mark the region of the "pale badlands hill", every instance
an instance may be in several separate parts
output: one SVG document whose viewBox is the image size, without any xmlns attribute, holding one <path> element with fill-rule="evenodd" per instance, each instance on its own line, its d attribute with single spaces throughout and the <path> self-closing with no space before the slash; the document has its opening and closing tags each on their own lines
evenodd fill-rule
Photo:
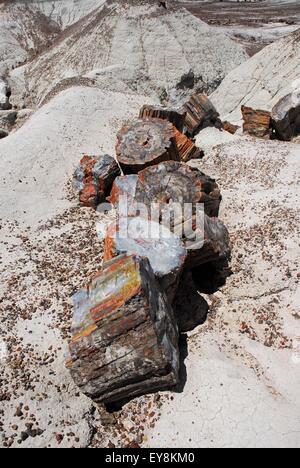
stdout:
<svg viewBox="0 0 300 468">
<path fill-rule="evenodd" d="M 241 121 L 241 105 L 245 105 L 270 111 L 280 98 L 291 92 L 300 88 L 300 28 L 290 35 L 275 42 L 261 51 L 245 63 L 230 73 L 211 97 L 213 102 L 219 110 L 223 118 L 236 122 Z"/>
<path fill-rule="evenodd" d="M 84 78 L 86 82 L 115 91 L 132 91 L 164 98 L 176 87 L 192 87 L 210 92 L 216 88 L 227 73 L 246 60 L 247 56 L 243 48 L 221 32 L 215 30 L 182 8 L 178 8 L 175 2 L 168 2 L 168 9 L 163 9 L 156 0 L 128 1 L 115 1 L 99 2 L 96 8 L 58 36 L 51 46 L 16 73 L 18 79 L 23 76 L 23 86 L 26 91 L 26 105 L 39 104 L 54 91 L 75 83 Z"/>
</svg>

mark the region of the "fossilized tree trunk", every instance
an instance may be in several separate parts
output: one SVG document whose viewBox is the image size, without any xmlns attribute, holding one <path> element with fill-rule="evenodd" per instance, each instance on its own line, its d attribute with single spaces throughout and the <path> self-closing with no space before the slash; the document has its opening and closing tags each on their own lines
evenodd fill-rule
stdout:
<svg viewBox="0 0 300 468">
<path fill-rule="evenodd" d="M 186 163 L 187 162 L 193 159 L 199 159 L 203 157 L 204 156 L 204 152 L 197 147 L 190 138 L 189 138 L 174 127 L 174 131 L 175 137 L 176 142 L 180 158 L 181 161 Z"/>
<path fill-rule="evenodd" d="M 125 174 L 137 173 L 147 167 L 158 164 L 161 162 L 171 160 L 179 161 L 179 157 L 174 132 L 174 127 L 170 122 L 160 119 L 139 119 L 123 127 L 120 131 L 117 136 L 116 152 L 118 160 Z"/>
<path fill-rule="evenodd" d="M 161 389 L 175 385 L 178 380 L 179 357 L 178 346 L 178 330 L 172 310 L 168 304 L 165 296 L 156 280 L 149 262 L 145 259 L 139 259 L 133 256 L 120 256 L 105 265 L 102 271 L 92 279 L 87 288 L 76 294 L 74 298 L 75 305 L 72 329 L 73 336 L 69 346 L 70 354 L 67 365 L 75 382 L 83 393 L 98 403 L 109 403 L 119 401 L 152 391 Z"/>
<path fill-rule="evenodd" d="M 194 267 L 216 260 L 224 256 L 229 256 L 230 248 L 228 231 L 222 222 L 217 219 L 221 197 L 219 189 L 215 181 L 199 171 L 181 163 L 171 161 L 147 168 L 140 172 L 133 180 L 132 176 L 117 179 L 113 187 L 111 200 L 116 204 L 122 195 L 130 193 L 128 201 L 128 208 L 127 216 L 134 217 L 138 215 L 146 219 L 153 219 L 153 215 L 156 216 L 156 220 L 172 231 L 180 239 L 183 247 L 189 251 L 184 266 Z M 144 208 L 141 213 L 136 211 L 140 208 L 139 202 Z M 205 208 L 202 213 L 201 207 Z"/>
<path fill-rule="evenodd" d="M 256 110 L 245 106 L 241 107 L 244 122 L 243 129 L 244 133 L 248 133 L 250 135 L 261 138 L 270 138 L 271 134 L 271 113 L 263 110 Z"/>
<path fill-rule="evenodd" d="M 114 158 L 108 155 L 98 156 L 86 156 L 81 159 L 80 164 L 74 175 L 75 184 L 80 191 L 79 196 L 81 204 L 87 207 L 96 207 L 99 203 L 103 202 L 110 191 L 115 178 L 121 174 L 120 168 Z"/>
<path fill-rule="evenodd" d="M 108 261 L 118 255 L 124 253 L 136 255 L 140 257 L 147 257 L 155 275 L 161 287 L 165 291 L 171 304 L 175 296 L 182 271 L 186 262 L 187 252 L 183 246 L 180 238 L 174 235 L 167 227 L 163 226 L 158 222 L 140 217 L 120 218 L 117 223 L 113 223 L 108 229 L 106 235 L 104 245 L 104 261 Z"/>
<path fill-rule="evenodd" d="M 214 179 L 211 178 L 195 168 L 190 167 L 185 164 L 173 161 L 169 161 L 146 169 L 139 173 L 135 193 L 135 199 L 146 204 L 157 203 L 168 204 L 172 203 L 187 204 L 203 204 L 205 212 L 208 216 L 218 216 L 221 199 L 220 191 Z"/>
<path fill-rule="evenodd" d="M 196 94 L 191 96 L 189 100 L 184 104 L 183 109 L 186 113 L 185 122 L 185 128 L 186 132 L 189 136 L 193 136 L 205 127 L 209 125 L 213 125 L 218 121 L 219 115 L 217 111 L 211 102 L 208 97 L 203 94 Z"/>
<path fill-rule="evenodd" d="M 158 118 L 169 121 L 171 123 L 181 132 L 183 132 L 185 119 L 186 115 L 186 112 L 182 110 L 158 106 L 145 105 L 141 108 L 139 118 Z"/>
</svg>

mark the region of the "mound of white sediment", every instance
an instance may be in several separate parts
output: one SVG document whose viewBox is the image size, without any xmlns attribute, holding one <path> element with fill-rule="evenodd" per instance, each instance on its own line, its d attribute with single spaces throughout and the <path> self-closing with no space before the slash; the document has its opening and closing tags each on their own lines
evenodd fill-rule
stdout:
<svg viewBox="0 0 300 468">
<path fill-rule="evenodd" d="M 105 3 L 105 0 L 45 0 L 30 0 L 26 2 L 31 8 L 35 8 L 45 15 L 49 19 L 56 22 L 62 29 L 64 29 L 70 26 L 95 9 Z M 19 0 L 19 3 L 24 3 L 23 0 Z"/>
<path fill-rule="evenodd" d="M 233 71 L 226 77 L 218 89 L 212 94 L 211 99 L 221 114 L 222 118 L 233 122 L 237 122 L 241 120 L 241 105 L 245 105 L 270 111 L 277 102 L 284 96 L 292 92 L 299 87 L 300 67 L 300 28 L 297 31 L 286 37 L 272 44 L 253 57 Z"/>
<path fill-rule="evenodd" d="M 33 55 L 49 45 L 58 34 L 64 29 L 70 26 L 84 16 L 88 14 L 94 9 L 105 3 L 105 0 L 58 0 L 54 1 L 48 0 L 4 0 L 0 5 L 0 74 L 25 61 Z"/>
<path fill-rule="evenodd" d="M 31 225 L 67 206 L 64 183 L 70 178 L 82 154 L 98 154 L 102 152 L 114 154 L 114 146 L 117 132 L 125 120 L 132 118 L 147 99 L 143 96 L 138 96 L 104 92 L 97 89 L 85 87 L 74 87 L 62 92 L 46 105 L 39 109 L 23 127 L 3 140 L 0 145 L 0 171 L 5 182 L 1 184 L 0 193 L 0 207 L 1 217 L 7 219 L 15 218 L 26 221 Z"/>
<path fill-rule="evenodd" d="M 59 84 L 63 86 L 69 80 L 77 81 L 83 77 L 91 80 L 101 87 L 116 91 L 131 91 L 164 97 L 177 86 L 184 89 L 194 88 L 211 92 L 216 88 L 227 73 L 246 60 L 247 56 L 242 47 L 222 33 L 217 32 L 206 24 L 172 2 L 167 2 L 166 9 L 155 0 L 146 0 L 116 1 L 108 0 L 71 27 L 43 54 L 29 64 L 26 70 L 30 97 L 38 104 Z"/>
<path fill-rule="evenodd" d="M 39 10 L 30 8 L 25 2 L 20 3 L 8 2 L 0 5 L 0 74 L 4 74 L 8 70 L 22 63 L 38 48 L 43 46 L 57 34 L 60 29 L 55 23 L 48 20 Z"/>
</svg>

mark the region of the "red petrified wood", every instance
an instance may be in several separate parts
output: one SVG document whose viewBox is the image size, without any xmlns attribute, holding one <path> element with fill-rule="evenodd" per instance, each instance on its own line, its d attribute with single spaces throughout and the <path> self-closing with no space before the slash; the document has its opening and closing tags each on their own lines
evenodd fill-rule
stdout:
<svg viewBox="0 0 300 468">
<path fill-rule="evenodd" d="M 263 110 L 256 110 L 245 106 L 241 107 L 244 122 L 243 129 L 244 133 L 248 133 L 250 135 L 261 138 L 270 138 L 271 134 L 271 113 Z"/>
<path fill-rule="evenodd" d="M 204 152 L 197 147 L 190 138 L 189 138 L 174 127 L 175 138 L 181 162 L 187 162 L 193 159 L 199 159 L 203 157 L 204 156 Z"/>
<path fill-rule="evenodd" d="M 74 296 L 75 303 L 72 330 L 73 335 L 69 346 L 70 354 L 67 365 L 75 382 L 83 393 L 98 403 L 108 403 L 120 401 L 148 392 L 174 386 L 178 380 L 179 361 L 177 325 L 171 308 L 168 304 L 165 296 L 156 280 L 149 262 L 145 259 L 139 259 L 133 256 L 120 256 L 105 265 L 102 271 L 92 279 L 87 287 Z"/>
<path fill-rule="evenodd" d="M 179 157 L 174 132 L 174 128 L 172 124 L 165 120 L 159 119 L 147 119 L 139 119 L 123 127 L 120 131 L 117 136 L 116 152 L 118 160 L 125 174 L 137 173 L 145 168 L 159 163 L 164 161 L 173 160 L 179 161 Z"/>
<path fill-rule="evenodd" d="M 211 102 L 206 95 L 202 94 L 196 94 L 191 96 L 189 100 L 184 104 L 183 109 L 186 113 L 185 122 L 185 130 L 188 136 L 194 136 L 197 132 L 201 131 L 205 127 L 211 125 L 215 125 L 218 121 L 219 115 L 217 111 Z"/>
<path fill-rule="evenodd" d="M 183 132 L 186 113 L 185 111 L 178 109 L 170 108 L 159 106 L 144 105 L 140 111 L 139 118 L 159 118 L 170 122 L 181 132 Z"/>
<path fill-rule="evenodd" d="M 100 203 L 105 200 L 106 195 L 108 195 L 110 191 L 115 178 L 121 174 L 120 169 L 115 159 L 108 155 L 100 156 L 89 156 L 85 155 L 80 161 L 80 165 L 75 172 L 74 177 L 76 186 L 80 189 L 79 198 L 82 205 L 95 208 Z"/>
<path fill-rule="evenodd" d="M 227 133 L 235 134 L 239 128 L 239 126 L 229 123 L 231 122 L 225 121 L 222 124 L 222 126 L 223 130 L 229 132 Z"/>
</svg>

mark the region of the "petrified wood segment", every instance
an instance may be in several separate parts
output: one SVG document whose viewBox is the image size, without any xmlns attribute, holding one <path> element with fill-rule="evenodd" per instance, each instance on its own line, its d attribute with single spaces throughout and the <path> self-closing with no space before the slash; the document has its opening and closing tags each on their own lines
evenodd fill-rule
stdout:
<svg viewBox="0 0 300 468">
<path fill-rule="evenodd" d="M 204 174 L 196 168 L 192 168 L 182 163 L 170 161 L 146 169 L 139 173 L 136 191 L 135 199 L 146 204 L 155 203 L 167 204 L 174 203 L 186 204 L 185 203 L 204 204 L 205 213 L 209 216 L 218 216 L 221 199 L 220 191 L 214 179 Z"/>
<path fill-rule="evenodd" d="M 206 215 L 204 215 L 203 226 L 204 231 L 198 232 L 200 231 L 196 226 L 195 233 L 200 241 L 191 242 L 188 239 L 184 244 L 189 250 L 186 264 L 188 268 L 194 268 L 201 265 L 212 262 L 230 258 L 231 250 L 229 234 L 227 229 L 223 222 L 217 218 L 210 218 Z"/>
<path fill-rule="evenodd" d="M 161 223 L 181 239 L 182 247 L 189 251 L 184 266 L 193 267 L 216 260 L 222 257 L 228 257 L 230 252 L 229 237 L 228 232 L 223 223 L 217 219 L 221 197 L 216 182 L 196 169 L 191 168 L 185 164 L 169 161 L 143 170 L 133 179 L 128 176 L 119 179 L 115 182 L 116 186 L 111 201 L 117 205 L 120 195 L 130 193 L 128 204 L 128 217 L 140 217 Z M 140 203 L 143 203 L 144 210 L 140 211 Z M 204 207 L 204 212 L 201 211 L 202 203 Z M 124 218 L 127 213 L 123 212 Z"/>
<path fill-rule="evenodd" d="M 70 354 L 67 365 L 75 382 L 83 393 L 98 403 L 110 403 L 133 397 L 141 394 L 175 385 L 178 379 L 179 358 L 177 325 L 171 308 L 166 301 L 166 297 L 156 280 L 148 260 L 130 256 L 120 256 L 105 265 L 102 271 L 92 279 L 87 288 L 76 294 L 74 298 L 75 305 L 72 329 L 73 336 L 69 346 Z"/>
<path fill-rule="evenodd" d="M 300 134 L 300 93 L 295 92 L 288 95 L 284 97 L 276 104 L 272 110 L 271 119 L 272 117 L 272 127 L 275 133 L 275 137 L 280 140 L 287 141 L 291 141 L 295 137 Z"/>
<path fill-rule="evenodd" d="M 121 195 L 125 195 L 129 197 L 134 198 L 136 193 L 136 187 L 138 179 L 138 175 L 131 174 L 133 175 L 121 176 L 117 177 L 114 182 L 112 188 L 111 193 L 108 199 L 111 203 L 116 204 L 119 199 Z"/>
<path fill-rule="evenodd" d="M 182 110 L 164 107 L 162 106 L 158 106 L 144 105 L 140 111 L 139 118 L 159 118 L 170 122 L 181 132 L 183 131 L 186 114 L 186 112 Z"/>
<path fill-rule="evenodd" d="M 211 102 L 206 95 L 202 94 L 196 94 L 191 96 L 189 100 L 184 104 L 183 109 L 186 113 L 185 122 L 185 131 L 189 136 L 193 136 L 205 127 L 210 125 L 214 125 L 218 121 L 219 115 L 217 111 Z"/>
<path fill-rule="evenodd" d="M 135 254 L 140 257 L 147 257 L 155 275 L 160 285 L 167 295 L 171 303 L 175 296 L 181 274 L 183 270 L 187 255 L 186 249 L 183 246 L 180 238 L 174 235 L 168 228 L 163 226 L 157 222 L 140 217 L 122 218 L 108 228 L 104 244 L 104 261 L 107 261 L 120 254 L 125 253 L 129 255 Z"/>
<path fill-rule="evenodd" d="M 241 107 L 244 122 L 243 127 L 243 131 L 248 134 L 260 138 L 270 138 L 271 134 L 271 113 L 263 110 L 256 110 L 245 106 Z"/>
<path fill-rule="evenodd" d="M 180 161 L 174 134 L 174 128 L 171 123 L 161 119 L 147 119 L 139 119 L 123 127 L 120 131 L 117 136 L 116 152 L 118 160 L 125 174 L 137 173 L 145 168 L 159 163 L 165 161 L 171 160 Z"/>
<path fill-rule="evenodd" d="M 222 124 L 222 126 L 223 130 L 229 132 L 227 133 L 235 134 L 239 128 L 239 126 L 229 123 L 231 122 L 225 121 Z"/>
<path fill-rule="evenodd" d="M 199 149 L 193 142 L 193 141 L 174 127 L 175 137 L 180 159 L 183 162 L 187 162 L 193 159 L 199 159 L 203 157 L 204 156 L 204 152 Z"/>
<path fill-rule="evenodd" d="M 115 178 L 121 174 L 120 169 L 115 159 L 108 155 L 100 156 L 89 156 L 85 155 L 82 159 L 79 166 L 75 172 L 74 176 L 75 184 L 80 191 L 79 196 L 80 201 L 84 206 L 96 208 L 98 204 L 105 200 L 106 195 L 109 193 Z"/>
<path fill-rule="evenodd" d="M 209 310 L 209 306 L 203 297 L 198 293 L 196 285 L 195 285 L 191 271 L 185 271 L 181 279 L 180 283 L 173 305 L 174 313 L 177 321 L 179 332 L 184 333 L 192 330 L 206 321 Z"/>
</svg>

